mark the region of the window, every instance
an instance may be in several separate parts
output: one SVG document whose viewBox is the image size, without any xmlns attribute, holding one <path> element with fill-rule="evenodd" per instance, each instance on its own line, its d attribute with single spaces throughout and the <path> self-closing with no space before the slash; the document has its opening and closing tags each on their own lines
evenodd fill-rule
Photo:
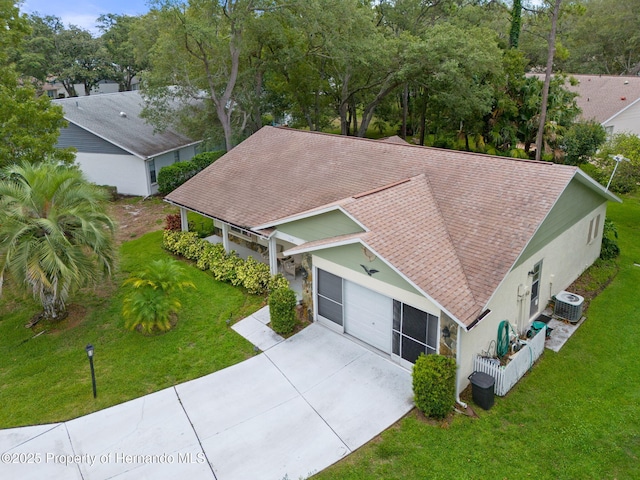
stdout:
<svg viewBox="0 0 640 480">
<path fill-rule="evenodd" d="M 600 220 L 600 215 L 598 214 L 597 216 L 591 219 L 589 227 L 588 239 L 587 242 L 588 244 L 592 243 L 593 240 L 598 237 L 599 226 Z"/>
<path fill-rule="evenodd" d="M 149 170 L 150 180 L 153 185 L 157 182 L 156 176 L 156 172 L 155 161 L 156 160 L 152 159 L 148 162 Z"/>
<path fill-rule="evenodd" d="M 343 325 L 343 297 L 342 278 L 328 272 L 319 269 L 317 270 L 318 276 L 318 315 L 319 315 L 341 326 Z"/>
<path fill-rule="evenodd" d="M 174 152 L 174 163 L 179 162 L 180 162 L 180 152 L 181 151 L 177 150 L 175 151 Z"/>
<path fill-rule="evenodd" d="M 392 349 L 393 353 L 414 364 L 418 357 L 422 353 L 429 354 L 433 354 L 437 352 L 438 329 L 438 317 L 405 304 L 394 299 L 393 312 L 393 330 Z"/>
<path fill-rule="evenodd" d="M 250 241 L 254 238 L 252 232 L 234 226 L 230 226 L 229 229 L 229 233 L 238 237 L 243 238 Z"/>
</svg>

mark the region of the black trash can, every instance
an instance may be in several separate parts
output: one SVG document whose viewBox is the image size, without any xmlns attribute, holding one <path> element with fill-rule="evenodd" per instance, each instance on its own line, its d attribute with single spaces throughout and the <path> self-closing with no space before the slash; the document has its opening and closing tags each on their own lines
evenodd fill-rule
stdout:
<svg viewBox="0 0 640 480">
<path fill-rule="evenodd" d="M 482 372 L 474 372 L 467 378 L 470 380 L 472 387 L 472 397 L 474 402 L 483 409 L 488 410 L 494 405 L 494 389 L 495 379 L 491 376 Z"/>
</svg>

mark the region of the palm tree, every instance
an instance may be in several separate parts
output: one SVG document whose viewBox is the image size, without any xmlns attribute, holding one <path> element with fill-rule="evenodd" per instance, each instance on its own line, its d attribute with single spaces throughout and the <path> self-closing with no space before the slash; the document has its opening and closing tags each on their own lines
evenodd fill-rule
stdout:
<svg viewBox="0 0 640 480">
<path fill-rule="evenodd" d="M 104 205 L 107 195 L 102 189 L 88 182 L 77 168 L 48 162 L 34 164 L 24 163 L 5 167 L 0 173 L 0 286 L 5 273 L 34 295 L 42 303 L 43 311 L 40 318 L 51 320 L 61 320 L 67 316 L 65 304 L 72 292 L 81 287 L 94 284 L 105 275 L 111 275 L 116 256 L 113 241 L 114 223 L 105 212 Z"/>
<path fill-rule="evenodd" d="M 125 318 L 125 327 L 131 330 L 138 329 L 150 335 L 154 330 L 167 331 L 172 327 L 171 320 L 175 316 L 182 306 L 177 294 L 185 288 L 196 288 L 192 281 L 186 280 L 183 268 L 176 260 L 168 259 L 160 259 L 152 262 L 144 269 L 126 280 L 124 285 L 132 285 L 132 290 L 125 296 L 122 313 Z"/>
</svg>

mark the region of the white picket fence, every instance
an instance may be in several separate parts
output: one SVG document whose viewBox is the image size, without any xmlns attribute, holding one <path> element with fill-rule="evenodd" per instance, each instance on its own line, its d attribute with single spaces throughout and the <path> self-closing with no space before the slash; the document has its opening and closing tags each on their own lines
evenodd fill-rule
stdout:
<svg viewBox="0 0 640 480">
<path fill-rule="evenodd" d="M 491 376 L 495 379 L 494 388 L 495 395 L 504 396 L 526 373 L 533 365 L 543 352 L 545 344 L 546 327 L 536 335 L 527 341 L 506 366 L 501 366 L 497 360 L 479 356 L 476 356 L 474 360 L 474 371 L 482 372 Z"/>
</svg>

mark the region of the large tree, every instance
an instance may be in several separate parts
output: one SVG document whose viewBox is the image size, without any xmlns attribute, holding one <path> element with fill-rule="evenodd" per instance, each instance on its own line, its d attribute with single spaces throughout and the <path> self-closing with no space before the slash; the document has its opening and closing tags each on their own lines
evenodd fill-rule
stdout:
<svg viewBox="0 0 640 480">
<path fill-rule="evenodd" d="M 65 27 L 60 18 L 53 16 L 46 16 L 42 17 L 37 14 L 33 14 L 28 18 L 33 32 L 25 39 L 25 45 L 20 54 L 17 63 L 22 73 L 31 76 L 43 82 L 52 79 L 59 81 L 63 85 L 69 96 L 78 96 L 74 85 L 83 84 L 86 96 L 90 94 L 91 90 L 99 81 L 104 79 L 108 64 L 106 53 L 102 48 L 102 43 L 101 39 L 93 37 L 90 32 L 73 25 Z"/>
<path fill-rule="evenodd" d="M 125 15 L 107 14 L 99 17 L 99 27 L 102 32 L 100 39 L 105 52 L 105 58 L 109 61 L 105 63 L 105 73 L 109 79 L 118 82 L 120 91 L 128 91 L 132 90 L 132 79 L 141 72 L 146 66 L 143 59 L 136 59 L 134 49 L 134 44 L 132 40 L 132 31 L 137 18 Z"/>
<path fill-rule="evenodd" d="M 238 99 L 237 82 L 242 69 L 241 58 L 244 47 L 244 38 L 246 25 L 261 7 L 261 0 L 204 0 L 200 1 L 192 0 L 186 3 L 170 0 L 157 1 L 158 10 L 156 20 L 159 25 L 157 38 L 149 58 L 151 67 L 144 77 L 146 94 L 151 98 L 151 106 L 157 112 L 167 108 L 167 101 L 177 98 L 204 102 L 205 107 L 211 106 L 222 130 L 226 149 L 231 150 L 237 141 L 245 117 Z"/>
<path fill-rule="evenodd" d="M 8 54 L 15 58 L 15 52 L 23 51 L 22 41 L 29 31 L 26 18 L 19 16 L 17 8 L 11 3 L 1 0 L 0 7 L 0 167 L 23 160 L 34 162 L 46 157 L 64 161 L 72 161 L 74 157 L 70 150 L 59 150 L 55 148 L 60 128 L 65 125 L 61 107 L 52 105 L 48 97 L 36 97 L 36 91 L 28 81 L 20 78 Z"/>
<path fill-rule="evenodd" d="M 565 66 L 573 73 L 581 73 L 623 75 L 636 75 L 640 73 L 640 20 L 639 11 L 640 5 L 637 0 L 583 0 L 584 7 L 584 14 L 575 18 L 569 29 L 565 33 L 565 43 L 570 50 L 570 54 Z"/>
<path fill-rule="evenodd" d="M 103 274 L 111 275 L 116 258 L 113 239 L 114 223 L 105 212 L 104 205 L 107 195 L 105 191 L 85 180 L 81 172 L 76 168 L 49 162 L 35 164 L 23 163 L 2 169 L 0 184 L 0 284 L 4 275 L 8 274 L 17 285 L 31 292 L 40 302 L 43 308 L 42 318 L 49 320 L 60 320 L 66 316 L 66 303 L 72 292 L 81 287 L 94 284 L 102 278 Z"/>
</svg>

